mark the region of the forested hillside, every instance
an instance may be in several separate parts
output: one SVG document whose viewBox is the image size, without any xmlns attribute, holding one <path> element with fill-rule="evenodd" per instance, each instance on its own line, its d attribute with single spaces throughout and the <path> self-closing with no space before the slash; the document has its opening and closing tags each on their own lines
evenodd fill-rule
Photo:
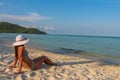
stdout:
<svg viewBox="0 0 120 80">
<path fill-rule="evenodd" d="M 46 34 L 46 32 L 38 30 L 39 29 L 33 28 L 26 28 L 22 26 L 19 25 L 6 22 L 0 22 L 0 33 L 24 33 L 37 34 Z"/>
</svg>

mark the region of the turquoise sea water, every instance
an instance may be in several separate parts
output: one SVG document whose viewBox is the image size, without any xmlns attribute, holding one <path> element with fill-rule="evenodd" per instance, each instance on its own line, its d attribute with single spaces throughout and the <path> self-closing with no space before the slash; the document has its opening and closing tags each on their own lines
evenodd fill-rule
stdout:
<svg viewBox="0 0 120 80">
<path fill-rule="evenodd" d="M 99 55 L 113 57 L 120 58 L 120 38 L 118 37 L 108 37 L 92 36 L 87 36 L 71 35 L 48 35 L 32 34 L 26 34 L 24 35 L 30 38 L 30 41 L 26 44 L 29 46 L 30 46 L 42 49 L 47 50 L 58 52 L 62 52 L 67 51 L 65 52 L 70 52 L 74 53 L 72 52 L 78 53 L 82 51 L 82 52 L 86 52 Z M 2 44 L 1 46 L 0 44 L 0 48 L 3 48 L 4 47 L 3 45 L 10 42 L 10 43 L 15 41 L 15 38 L 17 34 L 9 33 L 10 34 L 6 33 L 0 33 L 0 41 Z M 0 49 L 0 51 L 1 50 L 3 49 Z"/>
</svg>

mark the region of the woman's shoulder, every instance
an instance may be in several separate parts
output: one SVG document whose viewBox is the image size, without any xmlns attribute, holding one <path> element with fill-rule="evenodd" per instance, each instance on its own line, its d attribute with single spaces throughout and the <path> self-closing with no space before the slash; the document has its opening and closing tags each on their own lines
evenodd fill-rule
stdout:
<svg viewBox="0 0 120 80">
<path fill-rule="evenodd" d="M 18 46 L 18 52 L 22 52 L 21 51 L 23 52 L 25 49 L 26 48 L 22 45 L 20 46 Z"/>
<path fill-rule="evenodd" d="M 19 45 L 21 46 L 17 46 L 20 48 L 25 48 L 24 45 Z"/>
</svg>

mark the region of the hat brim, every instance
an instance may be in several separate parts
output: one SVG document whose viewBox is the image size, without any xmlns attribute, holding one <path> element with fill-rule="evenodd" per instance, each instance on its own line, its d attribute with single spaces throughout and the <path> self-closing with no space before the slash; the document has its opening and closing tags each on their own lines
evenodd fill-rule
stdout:
<svg viewBox="0 0 120 80">
<path fill-rule="evenodd" d="M 26 39 L 26 40 L 14 42 L 13 45 L 14 46 L 18 46 L 26 44 L 29 40 L 30 39 Z"/>
</svg>

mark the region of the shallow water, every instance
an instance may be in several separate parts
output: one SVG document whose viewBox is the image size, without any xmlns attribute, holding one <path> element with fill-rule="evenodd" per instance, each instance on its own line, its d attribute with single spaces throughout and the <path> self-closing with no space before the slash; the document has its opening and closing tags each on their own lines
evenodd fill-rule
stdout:
<svg viewBox="0 0 120 80">
<path fill-rule="evenodd" d="M 32 34 L 26 34 L 24 35 L 30 38 L 30 40 L 26 45 L 42 49 L 52 51 L 59 52 L 78 53 L 85 52 L 94 54 L 99 55 L 111 57 L 118 58 L 120 58 L 120 38 L 118 37 L 107 37 L 91 36 L 87 36 L 71 35 L 48 35 Z M 1 44 L 0 48 L 4 48 L 6 46 L 4 45 L 3 47 L 3 44 L 8 43 L 10 48 L 10 44 L 12 48 L 12 44 L 11 43 L 15 41 L 15 39 L 14 38 L 19 34 L 13 33 L 0 33 L 0 42 L 2 42 L 2 45 Z"/>
</svg>

